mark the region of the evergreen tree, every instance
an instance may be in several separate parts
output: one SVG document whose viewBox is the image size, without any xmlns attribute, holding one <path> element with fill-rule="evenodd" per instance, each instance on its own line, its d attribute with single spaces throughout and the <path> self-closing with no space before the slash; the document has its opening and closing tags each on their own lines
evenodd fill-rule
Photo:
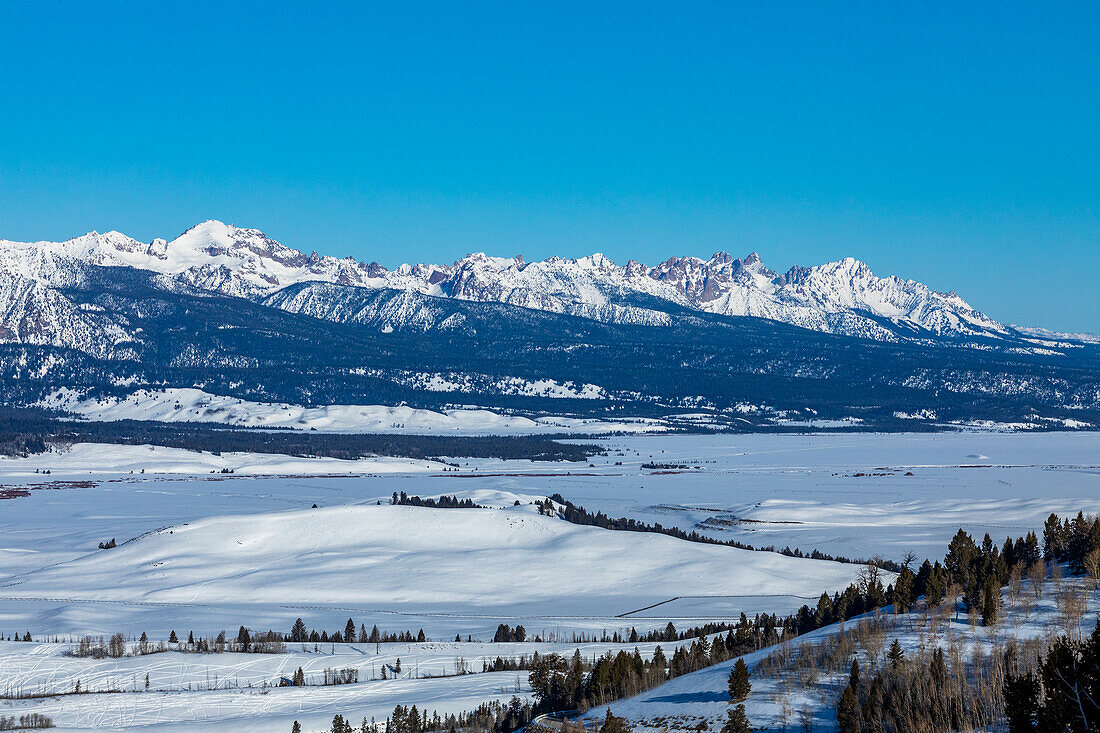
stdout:
<svg viewBox="0 0 1100 733">
<path fill-rule="evenodd" d="M 728 689 L 731 704 L 743 701 L 747 698 L 750 692 L 751 688 L 748 669 L 742 658 L 738 658 L 729 676 L 728 683 Z"/>
<path fill-rule="evenodd" d="M 631 733 L 633 729 L 624 718 L 613 715 L 610 709 L 608 709 L 604 720 L 599 730 L 599 733 Z"/>
<path fill-rule="evenodd" d="M 946 573 L 938 561 L 937 561 L 929 573 L 928 579 L 924 589 L 926 602 L 929 607 L 935 607 L 940 605 L 944 599 L 946 588 Z"/>
<path fill-rule="evenodd" d="M 858 701 L 851 685 L 844 690 L 837 707 L 837 720 L 840 733 L 861 733 L 861 713 Z"/>
<path fill-rule="evenodd" d="M 814 622 L 815 628 L 820 628 L 833 622 L 834 618 L 833 611 L 833 603 L 832 599 L 827 593 L 823 592 L 818 601 L 815 611 Z"/>
<path fill-rule="evenodd" d="M 302 619 L 298 617 L 293 626 L 291 632 L 291 642 L 303 642 L 308 640 L 308 632 Z"/>
<path fill-rule="evenodd" d="M 966 589 L 970 584 L 973 565 L 979 551 L 972 538 L 960 528 L 948 545 L 948 551 L 945 559 L 945 563 L 948 580 Z"/>
<path fill-rule="evenodd" d="M 743 703 L 738 705 L 728 708 L 727 715 L 727 720 L 721 729 L 721 733 L 752 733 L 752 728 L 747 717 Z"/>
<path fill-rule="evenodd" d="M 899 640 L 895 638 L 888 649 L 887 656 L 892 666 L 897 667 L 904 660 L 904 651 L 900 644 Z"/>
<path fill-rule="evenodd" d="M 914 594 L 915 576 L 907 567 L 903 567 L 894 586 L 892 597 L 895 613 L 907 613 L 910 609 L 914 600 Z"/>
<path fill-rule="evenodd" d="M 237 637 L 237 642 L 241 650 L 246 652 L 250 650 L 251 644 L 251 638 L 248 629 L 242 625 L 239 629 Z"/>
<path fill-rule="evenodd" d="M 178 641 L 178 637 L 175 631 L 171 630 L 169 638 L 169 642 L 174 644 L 179 642 Z"/>
<path fill-rule="evenodd" d="M 295 720 L 292 725 L 291 733 L 301 733 L 301 727 L 298 721 Z"/>
<path fill-rule="evenodd" d="M 354 641 L 356 637 L 356 627 L 352 619 L 350 618 L 346 622 L 343 638 L 344 642 L 350 643 Z"/>
<path fill-rule="evenodd" d="M 983 626 L 995 626 L 998 620 L 1000 600 L 1000 590 L 992 577 L 986 580 L 983 590 L 982 604 L 981 609 Z"/>
<path fill-rule="evenodd" d="M 1006 678 L 1003 694 L 1005 705 L 1005 713 L 1008 724 L 1008 733 L 1033 733 L 1037 729 L 1040 687 L 1038 679 L 1032 674 L 1028 673 L 1018 677 L 1010 675 Z"/>
</svg>

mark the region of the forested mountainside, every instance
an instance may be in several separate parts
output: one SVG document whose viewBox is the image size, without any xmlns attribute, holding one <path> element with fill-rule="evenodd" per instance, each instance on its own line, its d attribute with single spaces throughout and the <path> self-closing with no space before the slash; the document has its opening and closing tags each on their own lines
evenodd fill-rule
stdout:
<svg viewBox="0 0 1100 733">
<path fill-rule="evenodd" d="M 679 306 L 664 306 L 670 321 L 662 325 L 615 323 L 504 304 L 435 297 L 412 291 L 311 283 L 292 284 L 259 301 L 180 286 L 166 287 L 161 274 L 131 267 L 84 265 L 78 282 L 51 290 L 70 305 L 72 319 L 86 319 L 89 338 L 102 337 L 94 350 L 60 340 L 0 344 L 0 385 L 8 405 L 36 404 L 63 389 L 81 397 L 122 396 L 142 388 L 187 387 L 246 400 L 300 404 L 399 404 L 436 409 L 450 405 L 476 405 L 524 412 L 616 417 L 624 414 L 658 417 L 704 414 L 714 427 L 741 429 L 797 428 L 830 420 L 865 429 L 914 429 L 981 420 L 1049 427 L 1085 426 L 1100 421 L 1100 373 L 1097 346 L 1084 342 L 1032 349 L 1026 341 L 972 337 L 967 345 L 930 342 L 926 339 L 877 340 L 825 333 L 761 318 L 724 316 Z"/>
</svg>

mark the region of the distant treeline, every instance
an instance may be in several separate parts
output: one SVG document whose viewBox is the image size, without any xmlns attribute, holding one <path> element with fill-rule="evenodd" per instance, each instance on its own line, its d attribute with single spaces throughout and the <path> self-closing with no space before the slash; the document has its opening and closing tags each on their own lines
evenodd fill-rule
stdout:
<svg viewBox="0 0 1100 733">
<path fill-rule="evenodd" d="M 131 445 L 148 444 L 214 453 L 227 452 L 275 453 L 306 457 L 326 457 L 351 460 L 372 456 L 381 456 L 423 459 L 455 457 L 540 460 L 545 461 L 582 461 L 602 450 L 599 446 L 558 442 L 547 436 L 466 436 L 367 434 L 342 434 L 282 429 L 254 429 L 207 423 L 161 423 L 149 421 L 79 422 L 56 420 L 40 411 L 0 408 L 0 455 L 19 456 L 45 451 L 48 443 L 79 443 L 92 442 Z"/>
<path fill-rule="evenodd" d="M 815 550 L 805 553 L 797 548 L 786 547 L 780 550 L 772 546 L 758 547 L 735 540 L 718 540 L 695 531 L 687 532 L 677 527 L 666 527 L 658 523 L 650 524 L 627 517 L 611 518 L 601 512 L 591 513 L 579 506 L 563 498 L 560 493 L 556 493 L 538 505 L 541 513 L 549 515 L 557 514 L 567 521 L 576 524 L 600 527 L 606 529 L 664 534 L 684 540 L 701 543 L 728 546 L 746 550 L 777 552 L 786 556 L 830 561 L 853 564 L 872 564 L 892 572 L 899 572 L 902 566 L 893 561 L 880 558 L 864 559 L 854 559 L 843 556 L 835 556 Z M 564 508 L 559 511 L 554 507 L 554 502 Z"/>
</svg>

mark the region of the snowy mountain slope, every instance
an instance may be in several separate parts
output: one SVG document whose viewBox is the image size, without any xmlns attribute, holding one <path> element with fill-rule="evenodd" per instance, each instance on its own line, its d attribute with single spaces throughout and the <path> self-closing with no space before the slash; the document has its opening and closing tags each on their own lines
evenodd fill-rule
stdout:
<svg viewBox="0 0 1100 733">
<path fill-rule="evenodd" d="M 44 281 L 6 272 L 0 272 L 0 342 L 41 345 L 71 348 L 100 357 L 118 355 L 119 347 L 134 340 L 135 334 L 125 319 L 106 313 L 102 309 L 76 303 L 61 291 L 51 287 Z"/>
<path fill-rule="evenodd" d="M 18 243 L 0 240 L 0 271 L 58 288 L 79 282 L 79 264 L 136 268 L 158 273 L 163 287 L 186 287 L 256 300 L 274 297 L 273 306 L 328 319 L 353 322 L 366 316 L 348 309 L 339 290 L 323 284 L 394 290 L 439 298 L 510 305 L 622 324 L 668 325 L 682 308 L 724 315 L 761 317 L 820 331 L 889 340 L 912 335 L 957 337 L 1006 335 L 1010 330 L 975 310 L 954 293 L 938 293 L 915 281 L 876 277 L 864 263 L 850 259 L 809 268 L 797 267 L 782 276 L 768 269 L 754 252 L 742 260 L 720 252 L 705 260 L 693 257 L 672 258 L 653 267 L 631 260 L 621 267 L 599 253 L 579 259 L 552 258 L 537 262 L 472 253 L 450 265 L 405 265 L 390 271 L 377 264 L 304 253 L 285 246 L 257 231 L 207 220 L 169 242 L 159 238 L 146 245 L 116 232 L 88 234 L 65 242 Z M 456 327 L 455 323 L 436 320 L 432 302 L 411 296 L 386 304 L 391 316 L 427 329 Z M 314 288 L 279 297 L 279 290 L 304 283 L 318 283 Z"/>
</svg>

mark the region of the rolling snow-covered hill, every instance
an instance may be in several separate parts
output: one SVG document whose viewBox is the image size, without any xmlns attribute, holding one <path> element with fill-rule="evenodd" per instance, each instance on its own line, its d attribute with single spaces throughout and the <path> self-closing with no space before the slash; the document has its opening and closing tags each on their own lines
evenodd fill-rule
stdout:
<svg viewBox="0 0 1100 733">
<path fill-rule="evenodd" d="M 216 605 L 229 598 L 258 609 L 289 604 L 386 609 L 406 613 L 458 613 L 608 616 L 626 613 L 679 596 L 776 596 L 775 604 L 797 607 L 799 598 L 842 589 L 856 580 L 861 566 L 691 542 L 657 534 L 606 530 L 539 515 L 531 505 L 492 509 L 431 509 L 422 507 L 355 505 L 203 519 L 149 533 L 108 552 L 100 551 L 24 575 L 0 579 L 0 595 L 8 599 L 50 597 L 89 601 Z"/>
</svg>

